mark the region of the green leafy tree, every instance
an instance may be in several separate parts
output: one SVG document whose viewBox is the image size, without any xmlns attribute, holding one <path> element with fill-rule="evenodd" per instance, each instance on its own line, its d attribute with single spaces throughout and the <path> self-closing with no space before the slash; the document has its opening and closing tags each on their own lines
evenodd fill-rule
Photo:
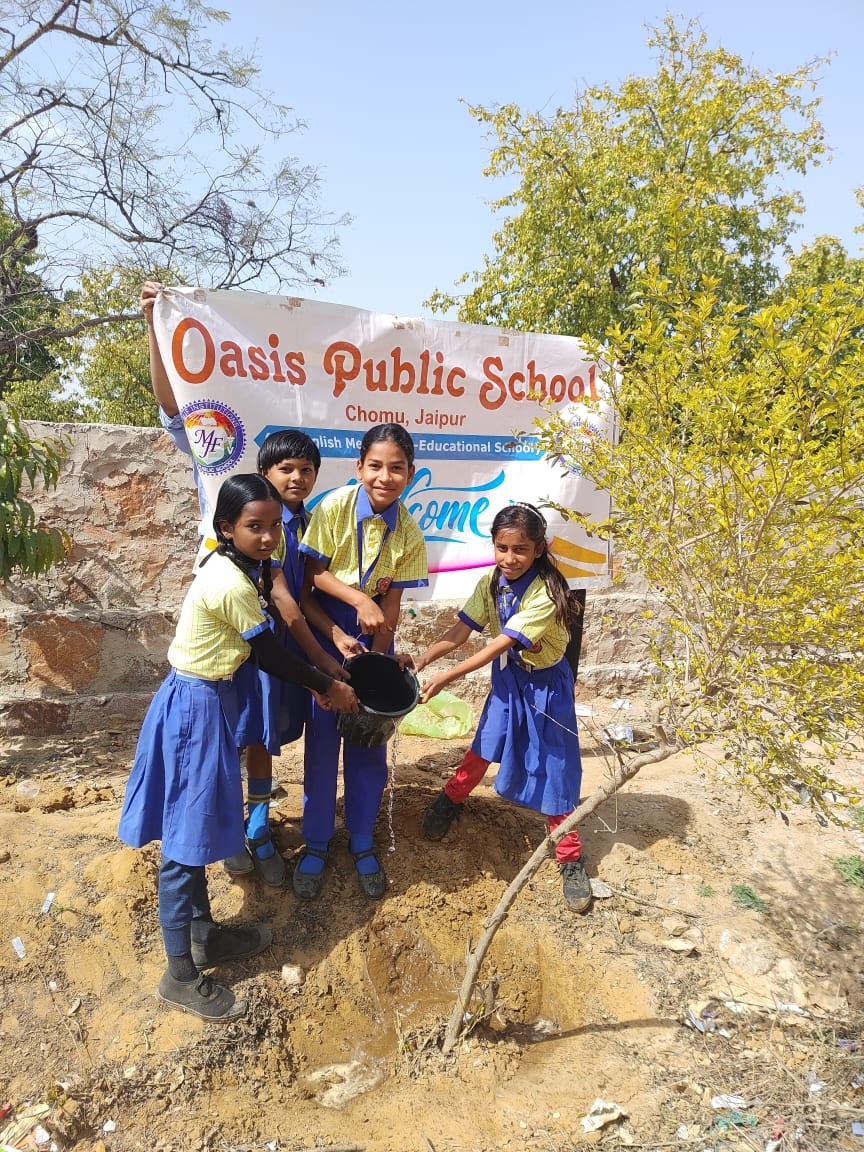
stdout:
<svg viewBox="0 0 864 1152">
<path fill-rule="evenodd" d="M 42 337 L 18 344 L 16 336 L 19 332 L 43 329 L 54 322 L 58 303 L 35 270 L 39 256 L 33 236 L 19 234 L 14 244 L 10 239 L 16 230 L 13 218 L 0 207 L 0 247 L 5 253 L 5 259 L 0 260 L 0 366 L 0 397 L 21 381 L 39 381 L 56 367 L 56 355 Z"/>
<path fill-rule="evenodd" d="M 828 814 L 832 792 L 841 790 L 830 775 L 830 765 L 861 731 L 864 703 L 864 397 L 860 384 L 864 367 L 861 341 L 849 339 L 864 321 L 864 297 L 842 283 L 800 290 L 751 314 L 720 298 L 713 288 L 673 302 L 675 326 L 668 326 L 671 284 L 659 278 L 647 283 L 635 324 L 609 332 L 608 354 L 627 366 L 621 375 L 606 374 L 612 400 L 624 417 L 619 444 L 587 436 L 557 414 L 543 424 L 541 439 L 548 450 L 562 456 L 612 496 L 615 543 L 663 594 L 666 610 L 655 631 L 656 679 L 652 689 L 678 745 L 697 749 L 707 733 L 720 740 L 726 752 L 725 770 L 757 796 L 782 808 L 804 799 Z"/>
<path fill-rule="evenodd" d="M 70 545 L 67 535 L 60 530 L 38 523 L 32 506 L 21 492 L 26 483 L 31 489 L 40 481 L 46 489 L 56 487 L 60 466 L 65 455 L 63 443 L 53 438 L 43 439 L 31 437 L 23 427 L 18 414 L 5 403 L 0 402 L 0 581 L 6 581 L 15 571 L 27 575 L 39 575 L 63 558 Z"/>
<path fill-rule="evenodd" d="M 157 406 L 150 384 L 147 343 L 142 333 L 142 320 L 139 312 L 134 319 L 120 321 L 101 329 L 87 329 L 59 343 L 56 369 L 40 379 L 25 380 L 9 391 L 8 396 L 25 418 L 61 421 L 81 421 L 149 426 L 158 424 Z M 77 288 L 69 291 L 57 311 L 59 323 L 70 328 L 101 309 L 116 315 L 128 311 L 134 315 L 141 283 L 138 270 L 116 267 L 94 267 L 84 273 Z M 167 276 L 166 270 L 157 270 L 152 274 L 161 279 Z"/>
<path fill-rule="evenodd" d="M 438 291 L 429 301 L 435 308 L 457 307 L 461 320 L 601 339 L 609 323 L 624 322 L 638 295 L 640 278 L 648 267 L 695 291 L 706 277 L 717 281 L 721 294 L 749 307 L 758 306 L 779 279 L 774 259 L 786 246 L 803 206 L 799 195 L 783 186 L 789 173 L 803 173 L 824 151 L 822 128 L 816 117 L 815 64 L 787 73 L 764 73 L 721 48 L 709 46 L 705 33 L 693 22 L 681 28 L 670 15 L 649 37 L 658 63 L 653 76 L 628 78 L 616 90 L 604 84 L 578 92 L 573 106 L 546 117 L 508 105 L 470 109 L 496 142 L 486 171 L 489 176 L 516 180 L 515 188 L 492 204 L 506 216 L 482 270 L 461 279 L 474 285 L 463 298 Z"/>
<path fill-rule="evenodd" d="M 544 120 L 511 107 L 474 111 L 499 137 L 488 172 L 520 177 L 516 190 L 496 203 L 510 213 L 472 290 L 459 304 L 460 318 L 581 336 L 598 359 L 621 430 L 616 444 L 597 437 L 572 411 L 539 419 L 536 430 L 548 455 L 576 469 L 611 496 L 612 519 L 588 530 L 613 533 L 617 547 L 657 590 L 661 607 L 652 623 L 655 669 L 649 692 L 656 746 L 637 755 L 617 747 L 615 771 L 535 852 L 505 893 L 473 951 L 444 1035 L 445 1051 L 464 1033 L 482 960 L 508 909 L 557 842 L 646 765 L 686 748 L 782 815 L 791 805 L 808 804 L 823 823 L 850 810 L 834 805 L 835 793 L 862 798 L 833 779 L 833 764 L 860 742 L 864 710 L 864 360 L 861 264 L 827 238 L 793 256 L 787 249 L 801 201 L 785 184 L 824 151 L 810 66 L 785 75 L 761 74 L 720 49 L 711 49 L 702 33 L 668 19 L 651 39 L 659 54 L 656 75 L 584 92 L 573 109 Z M 782 254 L 793 257 L 783 279 L 775 263 Z M 432 303 L 450 306 L 454 298 L 437 294 Z"/>
<path fill-rule="evenodd" d="M 616 545 L 662 594 L 664 605 L 654 625 L 655 676 L 650 688 L 657 745 L 634 756 L 619 748 L 617 768 L 535 852 L 505 892 L 468 959 L 464 978 L 445 1030 L 442 1047 L 449 1052 L 464 1032 L 483 960 L 511 905 L 545 859 L 549 849 L 647 765 L 687 748 L 730 780 L 782 813 L 792 804 L 809 804 L 823 823 L 849 810 L 833 805 L 838 792 L 857 805 L 862 797 L 831 778 L 834 762 L 860 745 L 864 704 L 864 399 L 864 344 L 851 338 L 864 322 L 864 297 L 844 283 L 800 289 L 754 312 L 721 299 L 710 285 L 694 296 L 676 294 L 672 281 L 648 273 L 629 324 L 608 331 L 604 378 L 623 425 L 617 444 L 589 434 L 581 422 L 555 413 L 537 429 L 546 452 L 574 467 L 612 496 L 613 517 L 602 529 L 614 531 Z"/>
<path fill-rule="evenodd" d="M 841 282 L 859 290 L 864 284 L 864 260 L 850 256 L 840 241 L 835 237 L 821 236 L 810 245 L 803 247 L 790 258 L 788 271 L 780 288 L 781 295 L 803 288 L 825 286 Z"/>
</svg>

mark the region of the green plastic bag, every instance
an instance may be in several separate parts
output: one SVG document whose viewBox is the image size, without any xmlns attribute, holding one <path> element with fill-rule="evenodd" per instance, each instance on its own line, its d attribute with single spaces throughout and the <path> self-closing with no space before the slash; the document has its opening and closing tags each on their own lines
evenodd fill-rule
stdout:
<svg viewBox="0 0 864 1152">
<path fill-rule="evenodd" d="M 467 736 L 473 729 L 473 714 L 471 705 L 446 691 L 442 691 L 426 703 L 421 704 L 403 718 L 399 725 L 399 733 L 445 739 L 452 739 Z"/>
</svg>

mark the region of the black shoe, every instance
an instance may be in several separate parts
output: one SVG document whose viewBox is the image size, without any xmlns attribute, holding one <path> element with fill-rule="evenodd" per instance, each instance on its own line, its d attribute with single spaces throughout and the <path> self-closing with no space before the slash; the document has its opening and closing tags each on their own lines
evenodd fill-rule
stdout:
<svg viewBox="0 0 864 1152">
<path fill-rule="evenodd" d="M 225 962 L 249 958 L 258 954 L 271 945 L 272 939 L 272 929 L 266 925 L 252 925 L 245 927 L 223 927 L 211 922 L 199 922 L 193 925 L 193 937 L 191 945 L 191 952 L 193 961 L 199 970 L 209 968 Z"/>
<path fill-rule="evenodd" d="M 446 792 L 442 790 L 425 812 L 423 819 L 423 833 L 426 839 L 433 841 L 441 840 L 462 811 L 464 805 L 455 803 L 450 799 Z"/>
<path fill-rule="evenodd" d="M 326 862 L 328 857 L 327 852 L 323 852 L 304 845 L 296 862 L 292 877 L 292 886 L 295 896 L 304 900 L 313 900 L 319 897 L 323 887 L 325 874 L 325 869 L 314 873 L 301 871 L 299 866 L 307 856 L 314 856 Z"/>
<path fill-rule="evenodd" d="M 161 978 L 156 994 L 157 999 L 169 1006 L 191 1014 L 203 1020 L 211 1022 L 226 1023 L 241 1017 L 246 1013 L 246 1002 L 235 998 L 234 994 L 227 989 L 215 983 L 208 977 L 200 974 L 196 980 L 189 982 L 178 981 L 167 970 Z"/>
<path fill-rule="evenodd" d="M 564 898 L 570 910 L 579 913 L 587 911 L 592 901 L 592 894 L 590 880 L 581 860 L 565 863 L 559 866 L 563 882 L 563 892 Z"/>
<path fill-rule="evenodd" d="M 240 876 L 250 874 L 254 869 L 254 865 L 251 857 L 248 851 L 244 848 L 242 852 L 235 854 L 224 859 L 222 863 L 225 871 L 231 876 Z"/>
<path fill-rule="evenodd" d="M 247 840 L 247 847 L 255 870 L 266 884 L 273 887 L 281 887 L 285 881 L 286 869 L 284 859 L 273 844 L 274 850 L 271 855 L 263 858 L 259 856 L 258 849 L 268 843 L 273 843 L 269 829 L 261 836 Z"/>
<path fill-rule="evenodd" d="M 388 883 L 386 875 L 377 858 L 376 853 L 372 850 L 366 850 L 352 855 L 355 863 L 362 859 L 369 858 L 375 858 L 379 868 L 375 872 L 367 873 L 357 872 L 358 883 L 364 895 L 371 899 L 379 899 L 386 893 Z"/>
</svg>

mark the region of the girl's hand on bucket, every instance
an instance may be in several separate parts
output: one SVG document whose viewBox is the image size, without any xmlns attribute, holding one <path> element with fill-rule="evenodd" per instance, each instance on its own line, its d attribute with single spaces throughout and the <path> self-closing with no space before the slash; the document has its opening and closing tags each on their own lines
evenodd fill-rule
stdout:
<svg viewBox="0 0 864 1152">
<path fill-rule="evenodd" d="M 326 708 L 336 711 L 351 713 L 359 712 L 359 701 L 353 689 L 345 683 L 339 680 L 334 680 L 327 692 L 321 695 L 321 701 Z"/>
<path fill-rule="evenodd" d="M 394 657 L 397 661 L 401 670 L 409 669 L 416 670 L 415 661 L 413 655 L 406 653 L 394 653 Z"/>
<path fill-rule="evenodd" d="M 332 639 L 334 644 L 345 660 L 368 651 L 367 648 L 356 638 L 340 630 L 334 632 Z"/>
</svg>

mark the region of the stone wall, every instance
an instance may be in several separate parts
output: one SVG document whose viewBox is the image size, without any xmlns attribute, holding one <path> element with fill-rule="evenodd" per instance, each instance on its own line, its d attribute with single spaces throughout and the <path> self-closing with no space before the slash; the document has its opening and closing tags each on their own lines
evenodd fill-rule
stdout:
<svg viewBox="0 0 864 1152">
<path fill-rule="evenodd" d="M 38 579 L 13 579 L 0 588 L 0 734 L 10 736 L 92 732 L 137 724 L 167 667 L 165 658 L 197 545 L 198 508 L 188 460 L 161 430 L 99 425 L 55 425 L 32 423 L 29 428 L 37 436 L 62 435 L 69 439 L 69 453 L 56 491 L 36 493 L 33 503 L 43 522 L 67 529 L 74 543 L 69 560 Z M 644 586 L 630 576 L 590 592 L 579 680 L 587 694 L 619 694 L 637 690 L 647 672 L 646 634 L 642 613 L 650 599 Z M 401 650 L 418 652 L 451 622 L 455 603 L 406 603 L 398 642 Z M 478 700 L 485 693 L 488 672 L 484 669 L 458 690 Z"/>
</svg>

